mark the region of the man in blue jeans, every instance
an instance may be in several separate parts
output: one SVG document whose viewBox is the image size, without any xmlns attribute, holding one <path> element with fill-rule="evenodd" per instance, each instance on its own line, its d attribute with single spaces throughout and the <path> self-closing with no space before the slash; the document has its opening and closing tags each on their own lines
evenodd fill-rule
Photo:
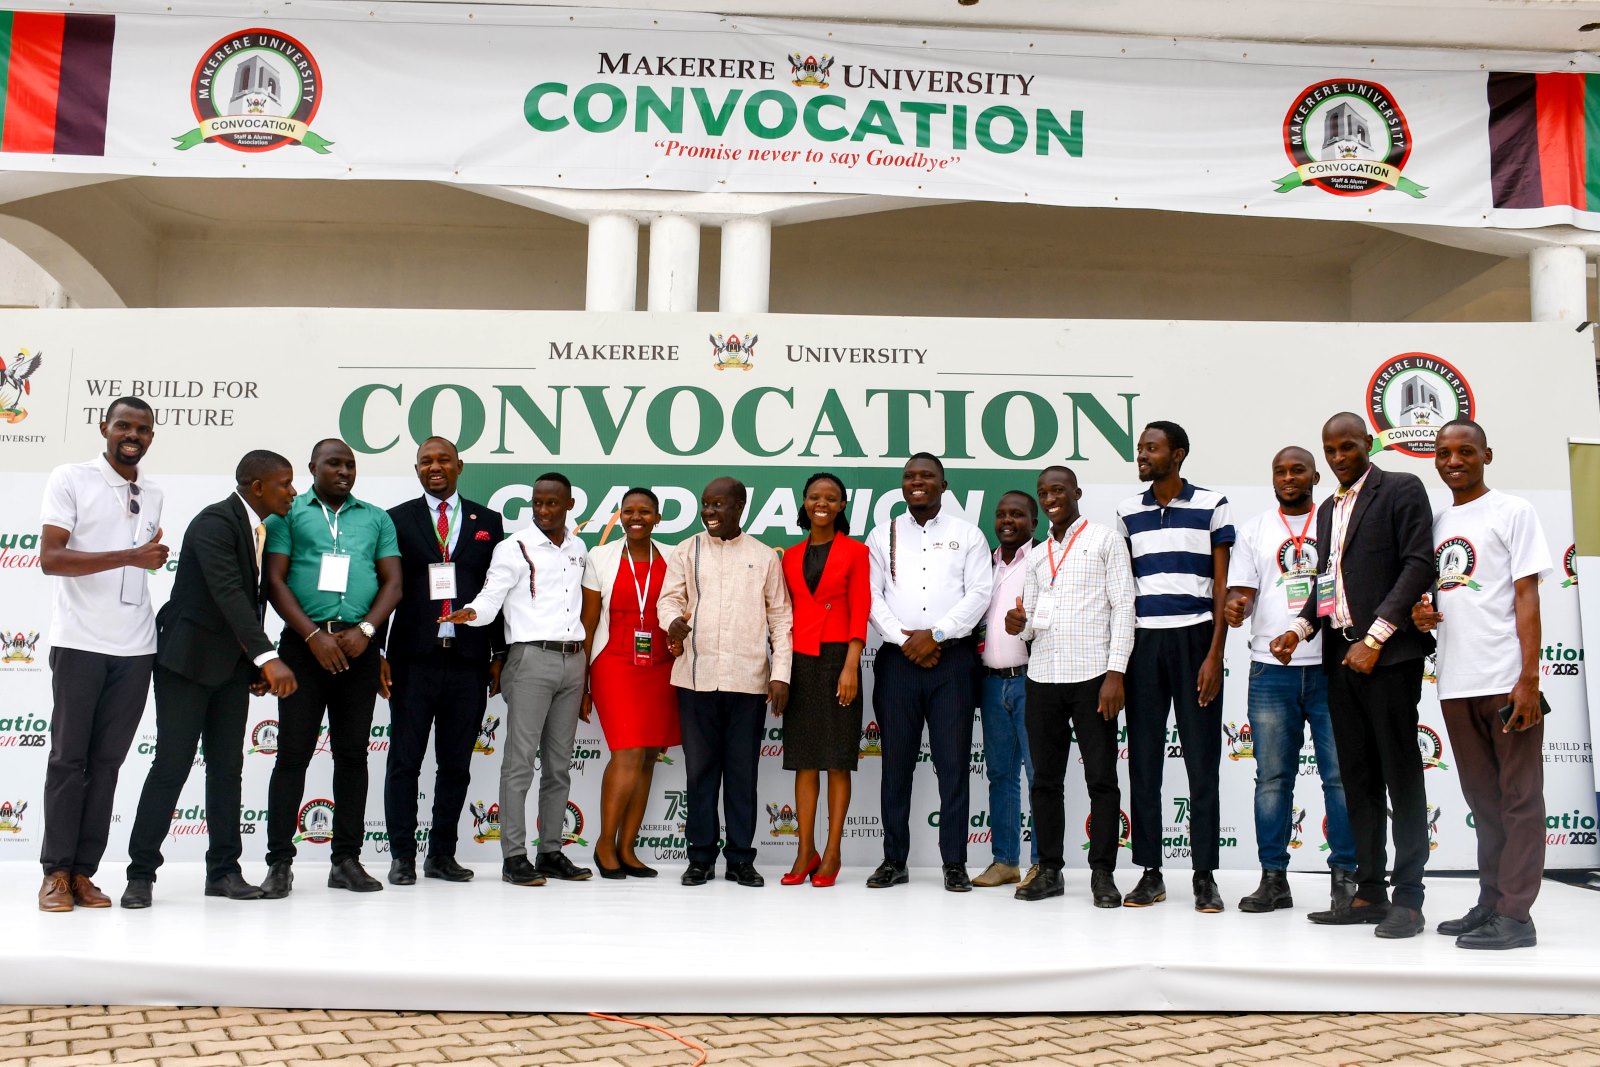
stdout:
<svg viewBox="0 0 1600 1067">
<path fill-rule="evenodd" d="M 1242 524 L 1231 560 L 1224 617 L 1230 627 L 1240 627 L 1247 616 L 1253 616 L 1247 711 L 1257 769 L 1254 810 L 1261 880 L 1257 889 L 1239 902 L 1241 912 L 1266 912 L 1293 907 L 1287 876 L 1293 795 L 1305 729 L 1309 725 L 1324 796 L 1329 865 L 1333 873 L 1333 908 L 1339 908 L 1342 887 L 1350 887 L 1357 864 L 1327 702 L 1327 677 L 1322 668 L 1320 636 L 1299 644 L 1287 666 L 1276 661 L 1268 646 L 1290 626 L 1308 598 L 1314 596 L 1318 563 L 1313 488 L 1320 480 L 1311 452 L 1291 445 L 1278 452 L 1272 462 L 1272 484 L 1278 506 Z"/>
<path fill-rule="evenodd" d="M 1031 865 L 1026 877 L 1021 875 L 1021 774 L 1025 769 L 1030 792 L 1034 776 L 1025 720 L 1025 688 L 1029 649 L 1021 639 L 1006 633 L 1005 614 L 1021 604 L 1026 557 L 1033 546 L 1033 536 L 1037 521 L 1037 502 L 1028 493 L 1014 490 L 1003 494 L 997 503 L 994 529 L 999 546 L 994 553 L 994 582 L 981 649 L 981 721 L 988 783 L 992 862 L 972 883 L 976 887 L 991 887 L 1020 882 L 1025 886 L 1037 874 L 1039 859 L 1035 836 L 1029 832 Z"/>
</svg>

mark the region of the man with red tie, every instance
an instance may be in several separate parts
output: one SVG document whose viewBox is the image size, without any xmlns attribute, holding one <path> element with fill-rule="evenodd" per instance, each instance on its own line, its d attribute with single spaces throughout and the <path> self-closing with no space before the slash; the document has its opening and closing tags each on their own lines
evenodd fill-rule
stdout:
<svg viewBox="0 0 1600 1067">
<path fill-rule="evenodd" d="M 402 597 L 391 624 L 381 676 L 391 711 L 391 741 L 385 781 L 385 816 L 391 851 L 390 884 L 411 886 L 416 879 L 418 779 L 431 732 L 435 730 L 436 776 L 424 876 L 458 882 L 469 881 L 474 873 L 455 861 L 458 827 L 469 784 L 472 753 L 489 696 L 498 693 L 506 648 L 500 619 L 482 627 L 457 626 L 439 619 L 475 598 L 483 587 L 494 549 L 504 538 L 502 517 L 490 507 L 461 498 L 456 486 L 464 465 L 453 442 L 432 436 L 418 448 L 415 469 L 424 494 L 390 510 L 401 553 Z"/>
</svg>

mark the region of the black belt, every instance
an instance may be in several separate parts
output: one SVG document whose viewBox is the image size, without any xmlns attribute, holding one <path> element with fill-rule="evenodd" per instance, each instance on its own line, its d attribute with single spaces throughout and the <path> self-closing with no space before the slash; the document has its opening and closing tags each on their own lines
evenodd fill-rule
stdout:
<svg viewBox="0 0 1600 1067">
<path fill-rule="evenodd" d="M 566 656 L 574 655 L 583 652 L 583 643 L 578 641 L 554 641 L 536 640 L 522 643 Z"/>
<path fill-rule="evenodd" d="M 1019 666 L 1000 668 L 988 667 L 986 669 L 989 676 L 1005 679 L 1010 679 L 1024 676 L 1027 671 L 1027 664 Z"/>
<path fill-rule="evenodd" d="M 359 624 L 346 622 L 341 620 L 334 619 L 325 621 L 317 624 L 317 629 L 324 630 L 331 634 L 338 633 L 347 630 L 358 628 Z"/>
<path fill-rule="evenodd" d="M 442 650 L 448 650 L 453 648 L 455 641 L 455 637 L 437 637 L 435 644 L 435 648 Z"/>
<path fill-rule="evenodd" d="M 939 643 L 940 649 L 947 649 L 956 646 L 965 642 L 966 638 L 951 638 Z"/>
</svg>

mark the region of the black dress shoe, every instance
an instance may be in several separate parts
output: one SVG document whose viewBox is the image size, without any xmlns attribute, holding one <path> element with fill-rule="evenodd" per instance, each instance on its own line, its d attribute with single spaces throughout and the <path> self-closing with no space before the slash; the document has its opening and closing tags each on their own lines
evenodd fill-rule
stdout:
<svg viewBox="0 0 1600 1067">
<path fill-rule="evenodd" d="M 1259 886 L 1249 895 L 1239 901 L 1239 910 L 1248 913 L 1266 913 L 1281 909 L 1287 909 L 1293 906 L 1292 898 L 1285 871 L 1262 869 Z"/>
<path fill-rule="evenodd" d="M 389 884 L 407 886 L 416 884 L 415 859 L 408 859 L 394 858 L 391 863 L 387 878 Z"/>
<path fill-rule="evenodd" d="M 1064 895 L 1064 879 L 1061 871 L 1042 866 L 1036 876 L 1025 885 L 1020 886 L 1014 893 L 1015 900 L 1035 901 Z"/>
<path fill-rule="evenodd" d="M 868 878 L 865 883 L 868 888 L 878 889 L 907 883 L 909 879 L 906 864 L 884 860 Z"/>
<path fill-rule="evenodd" d="M 504 859 L 502 866 L 502 881 L 521 886 L 541 886 L 546 884 L 546 877 L 537 870 L 524 854 Z"/>
<path fill-rule="evenodd" d="M 285 897 L 290 893 L 293 883 L 292 862 L 286 860 L 271 864 L 268 873 L 261 886 L 263 899 L 279 899 Z"/>
<path fill-rule="evenodd" d="M 679 880 L 683 886 L 704 886 L 710 878 L 714 876 L 714 865 L 694 862 L 690 862 Z"/>
<path fill-rule="evenodd" d="M 1113 874 L 1109 871 L 1096 869 L 1091 872 L 1091 890 L 1094 906 L 1100 908 L 1117 908 L 1123 905 L 1123 898 L 1116 886 Z"/>
<path fill-rule="evenodd" d="M 353 858 L 340 861 L 332 865 L 328 878 L 328 887 L 363 893 L 381 891 L 384 884 L 366 872 L 358 860 Z"/>
<path fill-rule="evenodd" d="M 725 878 L 746 887 L 761 887 L 765 885 L 764 878 L 751 863 L 729 863 L 725 874 Z"/>
<path fill-rule="evenodd" d="M 1531 918 L 1526 921 L 1519 921 L 1497 913 L 1492 913 L 1488 921 L 1457 938 L 1456 945 L 1461 949 L 1506 950 L 1537 945 L 1537 933 Z"/>
<path fill-rule="evenodd" d="M 423 872 L 425 877 L 455 882 L 467 882 L 473 880 L 475 872 L 461 865 L 451 856 L 429 856 L 424 859 Z"/>
<path fill-rule="evenodd" d="M 558 850 L 550 852 L 540 852 L 535 863 L 535 868 L 548 878 L 555 878 L 560 880 L 577 881 L 587 880 L 593 877 L 593 872 L 590 868 L 576 866 L 563 852 Z"/>
<path fill-rule="evenodd" d="M 643 865 L 636 865 L 620 862 L 620 869 L 626 877 L 643 878 L 655 878 L 660 873 L 654 868 Z"/>
<path fill-rule="evenodd" d="M 1135 888 L 1125 897 L 1123 904 L 1127 907 L 1148 907 L 1166 899 L 1166 892 L 1160 868 L 1146 868 Z"/>
<path fill-rule="evenodd" d="M 261 899 L 264 894 L 261 888 L 246 881 L 240 873 L 232 872 L 207 883 L 204 890 L 204 895 L 212 897 L 224 897 L 235 900 L 252 900 Z"/>
<path fill-rule="evenodd" d="M 1387 902 L 1363 902 L 1359 897 L 1343 906 L 1308 914 L 1308 920 L 1319 925 L 1345 925 L 1378 924 L 1384 920 L 1388 913 L 1390 907 Z"/>
<path fill-rule="evenodd" d="M 973 889 L 971 881 L 964 864 L 943 864 L 944 889 L 951 892 L 969 892 Z"/>
<path fill-rule="evenodd" d="M 629 877 L 622 866 L 608 867 L 596 858 L 594 862 L 599 875 L 602 879 L 613 880 L 623 880 Z"/>
<path fill-rule="evenodd" d="M 149 908 L 152 904 L 152 897 L 153 881 L 144 879 L 134 879 L 129 881 L 120 899 L 120 907 L 127 909 L 140 909 Z"/>
<path fill-rule="evenodd" d="M 1436 928 L 1439 934 L 1458 938 L 1486 924 L 1496 914 L 1492 907 L 1480 903 L 1474 905 L 1466 914 L 1459 918 L 1440 922 Z"/>
<path fill-rule="evenodd" d="M 1425 930 L 1425 921 L 1421 910 L 1391 904 L 1385 917 L 1378 925 L 1375 931 L 1377 937 L 1388 939 L 1402 939 L 1414 937 Z"/>
<path fill-rule="evenodd" d="M 1212 871 L 1196 871 L 1193 876 L 1192 883 L 1195 900 L 1195 910 L 1200 913 L 1213 914 L 1222 912 L 1226 909 L 1219 892 Z"/>
</svg>

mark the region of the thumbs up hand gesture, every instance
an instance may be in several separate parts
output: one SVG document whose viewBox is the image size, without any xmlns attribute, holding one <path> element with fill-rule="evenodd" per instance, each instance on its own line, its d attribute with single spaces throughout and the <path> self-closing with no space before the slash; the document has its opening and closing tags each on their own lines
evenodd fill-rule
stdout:
<svg viewBox="0 0 1600 1067">
<path fill-rule="evenodd" d="M 1027 619 L 1022 598 L 1018 597 L 1014 608 L 1007 611 L 1005 617 L 1005 626 L 1007 633 L 1014 636 L 1020 634 L 1026 625 Z"/>
</svg>

